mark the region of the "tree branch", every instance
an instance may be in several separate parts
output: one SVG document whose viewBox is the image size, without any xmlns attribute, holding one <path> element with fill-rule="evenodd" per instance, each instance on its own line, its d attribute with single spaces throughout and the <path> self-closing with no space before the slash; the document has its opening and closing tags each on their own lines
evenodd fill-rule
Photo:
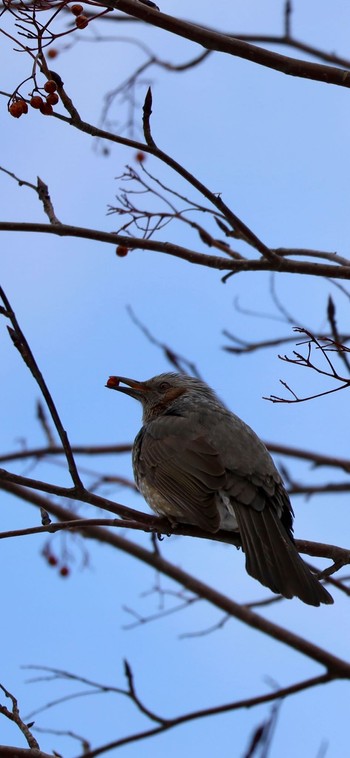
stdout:
<svg viewBox="0 0 350 758">
<path fill-rule="evenodd" d="M 191 712 L 172 719 L 168 719 L 159 726 L 152 729 L 146 730 L 111 742 L 84 754 L 81 758 L 96 758 L 104 753 L 122 746 L 151 737 L 179 726 L 192 721 L 242 709 L 250 708 L 295 694 L 304 690 L 327 683 L 333 678 L 327 674 L 312 678 L 287 687 L 278 689 L 274 692 L 252 698 L 248 698 L 223 705 Z"/>
<path fill-rule="evenodd" d="M 254 612 L 246 606 L 238 603 L 171 563 L 157 553 L 149 550 L 104 528 L 96 527 L 84 527 L 81 531 L 87 537 L 110 545 L 123 551 L 174 580 L 193 593 L 205 599 L 215 607 L 255 629 L 290 647 L 322 665 L 326 668 L 328 674 L 335 678 L 350 678 L 350 663 L 341 659 L 291 631 L 268 620 Z M 54 503 L 48 503 L 34 492 L 32 498 L 21 488 L 14 486 L 8 485 L 3 488 L 18 497 L 40 505 L 44 501 L 48 510 L 60 520 L 68 521 L 75 520 L 76 516 L 71 511 Z"/>
<path fill-rule="evenodd" d="M 52 234 L 63 237 L 73 237 L 93 240 L 131 249 L 140 249 L 158 252 L 173 256 L 191 263 L 222 271 L 226 270 L 231 273 L 224 278 L 230 275 L 250 271 L 272 271 L 308 275 L 338 279 L 350 279 L 350 265 L 342 266 L 315 263 L 306 261 L 282 260 L 271 261 L 262 258 L 257 260 L 244 259 L 240 260 L 233 260 L 196 252 L 171 243 L 130 237 L 108 232 L 63 224 L 55 225 L 26 222 L 0 222 L 0 231 L 37 233 Z"/>
<path fill-rule="evenodd" d="M 54 423 L 61 441 L 64 450 L 72 480 L 77 488 L 83 486 L 81 482 L 70 446 L 67 434 L 63 427 L 52 397 L 49 391 L 43 376 L 38 366 L 28 343 L 20 327 L 14 312 L 6 295 L 3 289 L 0 286 L 0 297 L 5 307 L 0 312 L 11 321 L 12 328 L 8 327 L 9 334 L 15 346 L 18 350 L 23 360 L 31 372 L 41 391 Z"/>
<path fill-rule="evenodd" d="M 213 50 L 244 59 L 256 64 L 278 71 L 287 75 L 303 78 L 348 88 L 350 87 L 350 72 L 344 69 L 297 59 L 286 56 L 255 46 L 226 34 L 211 30 L 193 23 L 187 22 L 144 6 L 136 0 L 104 0 L 103 6 L 108 8 L 122 11 L 151 25 L 161 28 L 170 33 L 192 41 L 209 50 Z"/>
<path fill-rule="evenodd" d="M 24 722 L 20 715 L 17 699 L 0 683 L 0 687 L 6 698 L 10 699 L 12 703 L 12 707 L 10 711 L 5 705 L 0 704 L 0 713 L 15 724 L 19 729 L 25 738 L 30 748 L 35 751 L 39 750 L 39 744 L 30 731 L 30 726 Z"/>
</svg>

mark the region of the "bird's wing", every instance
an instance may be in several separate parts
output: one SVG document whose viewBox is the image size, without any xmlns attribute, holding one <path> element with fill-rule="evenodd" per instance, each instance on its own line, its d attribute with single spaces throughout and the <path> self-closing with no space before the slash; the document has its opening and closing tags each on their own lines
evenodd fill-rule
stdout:
<svg viewBox="0 0 350 758">
<path fill-rule="evenodd" d="M 218 530 L 220 525 L 220 518 L 216 503 L 216 493 L 223 487 L 226 480 L 225 469 L 215 449 L 206 440 L 204 435 L 193 431 L 182 417 L 172 418 L 171 424 L 165 415 L 153 425 L 148 425 L 148 429 L 143 428 L 135 444 L 134 461 L 135 473 L 141 490 L 152 505 L 150 494 L 153 488 L 157 495 L 157 499 L 162 501 L 162 511 L 180 522 L 194 524 L 207 531 L 214 532 Z"/>
</svg>

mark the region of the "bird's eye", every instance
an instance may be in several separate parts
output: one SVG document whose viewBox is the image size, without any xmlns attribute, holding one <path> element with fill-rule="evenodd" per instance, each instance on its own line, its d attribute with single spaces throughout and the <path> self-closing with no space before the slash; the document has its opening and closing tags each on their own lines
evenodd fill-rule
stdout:
<svg viewBox="0 0 350 758">
<path fill-rule="evenodd" d="M 159 390 L 163 392 L 164 392 L 170 388 L 170 383 L 166 381 L 164 381 L 159 384 Z"/>
</svg>

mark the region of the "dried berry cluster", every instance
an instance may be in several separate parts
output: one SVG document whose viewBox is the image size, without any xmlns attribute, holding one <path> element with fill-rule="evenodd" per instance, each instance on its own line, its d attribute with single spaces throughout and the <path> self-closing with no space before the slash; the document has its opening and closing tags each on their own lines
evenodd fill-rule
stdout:
<svg viewBox="0 0 350 758">
<path fill-rule="evenodd" d="M 45 83 L 44 88 L 46 94 L 43 96 L 39 94 L 33 94 L 29 102 L 32 107 L 39 110 L 43 115 L 51 115 L 53 112 L 53 106 L 59 102 L 59 97 L 56 91 L 57 87 L 55 80 L 50 80 Z M 24 98 L 16 94 L 12 98 L 8 107 L 9 112 L 14 118 L 18 118 L 24 114 L 28 114 L 28 104 Z M 75 24 L 77 29 L 83 29 L 87 27 L 89 23 L 89 19 L 83 13 L 84 9 L 81 4 L 74 4 L 69 8 L 75 19 Z M 47 53 L 48 58 L 55 58 L 58 54 L 58 50 L 52 47 Z"/>
<path fill-rule="evenodd" d="M 53 106 L 59 102 L 59 98 L 57 92 L 56 93 L 57 87 L 55 80 L 49 80 L 44 84 L 44 89 L 47 94 L 44 101 L 40 95 L 33 95 L 30 101 L 30 104 L 33 108 L 38 109 L 45 115 L 51 115 L 53 111 Z"/>
<path fill-rule="evenodd" d="M 68 577 L 70 573 L 69 567 L 65 564 L 59 565 L 59 561 L 57 557 L 52 553 L 48 550 L 44 550 L 43 553 L 46 560 L 48 564 L 52 567 L 57 567 L 60 577 Z"/>
<path fill-rule="evenodd" d="M 22 115 L 28 113 L 28 105 L 24 99 L 20 98 L 19 98 L 12 101 L 9 107 L 9 111 L 12 116 L 16 118 L 18 118 Z"/>
<path fill-rule="evenodd" d="M 52 78 L 44 84 L 45 99 L 40 95 L 33 95 L 29 102 L 32 108 L 40 110 L 43 115 L 51 115 L 53 112 L 53 106 L 59 102 L 59 97 L 56 91 L 57 89 L 57 84 Z M 23 98 L 17 98 L 12 101 L 9 107 L 9 112 L 13 117 L 18 118 L 23 114 L 28 113 L 28 104 Z"/>
<path fill-rule="evenodd" d="M 84 15 L 83 14 L 83 6 L 79 4 L 75 4 L 70 7 L 71 11 L 76 18 L 75 24 L 76 23 L 76 28 L 82 29 L 86 28 L 89 22 L 88 18 Z"/>
</svg>

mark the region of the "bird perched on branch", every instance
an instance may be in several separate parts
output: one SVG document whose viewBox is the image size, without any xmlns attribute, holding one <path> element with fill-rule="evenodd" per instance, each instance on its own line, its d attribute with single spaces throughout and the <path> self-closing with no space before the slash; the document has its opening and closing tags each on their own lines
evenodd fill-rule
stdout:
<svg viewBox="0 0 350 758">
<path fill-rule="evenodd" d="M 228 411 L 210 387 L 199 379 L 177 373 L 165 373 L 145 381 L 138 381 L 118 376 L 110 376 L 106 386 L 124 393 L 141 402 L 143 409 L 143 425 L 135 440 L 133 448 L 133 467 L 136 484 L 151 508 L 159 515 L 167 517 L 172 524 L 181 523 L 194 525 L 207 532 L 214 533 L 221 529 L 239 533 L 246 560 L 246 569 L 249 574 L 276 593 L 288 598 L 296 596 L 309 605 L 331 604 L 332 597 L 311 572 L 299 555 L 292 538 L 293 510 L 280 476 L 266 447 L 250 427 L 234 414 Z"/>
</svg>

